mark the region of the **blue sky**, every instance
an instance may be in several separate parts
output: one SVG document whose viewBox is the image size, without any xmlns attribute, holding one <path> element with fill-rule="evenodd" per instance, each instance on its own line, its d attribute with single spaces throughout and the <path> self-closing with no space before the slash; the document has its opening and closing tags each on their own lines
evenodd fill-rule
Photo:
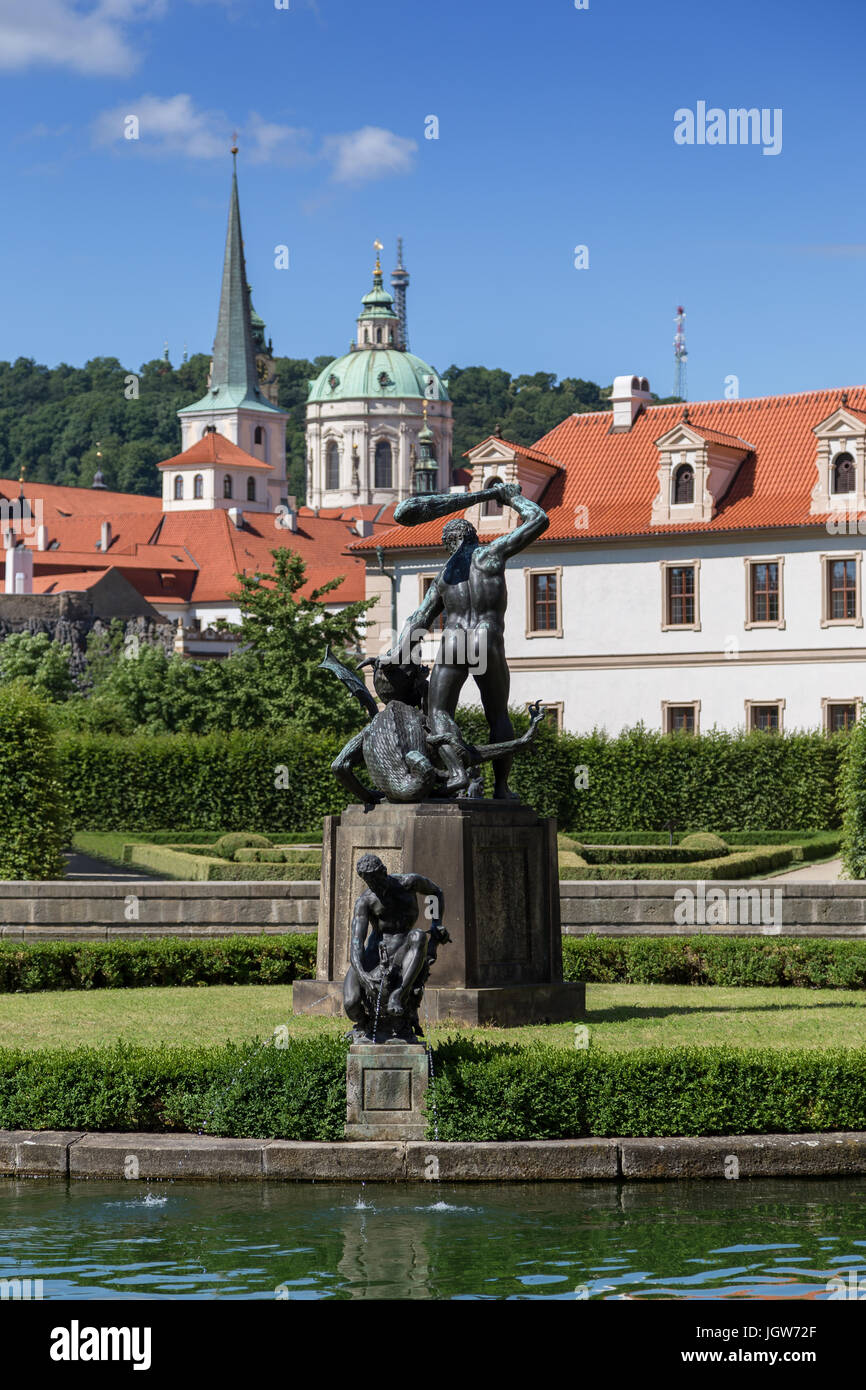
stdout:
<svg viewBox="0 0 866 1390">
<path fill-rule="evenodd" d="M 378 0 L 290 0 L 286 11 L 259 0 L 0 0 L 0 103 L 5 150 L 0 357 L 80 364 L 95 354 L 115 355 L 130 367 L 169 350 L 209 351 L 213 340 L 230 178 L 231 131 L 238 129 L 241 203 L 252 293 L 279 353 L 300 357 L 347 350 L 378 236 L 390 271 L 397 234 L 406 240 L 411 347 L 443 370 L 450 362 L 587 377 L 605 383 L 623 371 L 644 374 L 661 396 L 671 392 L 673 317 L 677 303 L 686 305 L 691 399 L 718 398 L 733 373 L 744 396 L 866 381 L 863 322 L 866 263 L 862 153 L 866 140 L 863 0 L 729 0 L 723 5 L 594 0 L 579 11 L 572 0 Z M 782 109 L 782 152 L 766 156 L 759 145 L 678 145 L 673 113 L 701 102 L 720 108 Z M 139 140 L 123 139 L 123 117 L 139 115 Z M 290 270 L 274 269 L 274 247 L 289 245 Z M 589 268 L 574 269 L 576 245 L 589 247 Z M 424 138 L 428 116 L 438 117 L 438 139 Z"/>
</svg>

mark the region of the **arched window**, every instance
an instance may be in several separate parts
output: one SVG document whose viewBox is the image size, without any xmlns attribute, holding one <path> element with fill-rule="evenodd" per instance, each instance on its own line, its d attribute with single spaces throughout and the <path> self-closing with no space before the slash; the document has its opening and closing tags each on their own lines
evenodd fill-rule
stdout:
<svg viewBox="0 0 866 1390">
<path fill-rule="evenodd" d="M 365 328 L 365 342 L 368 343 L 371 341 L 369 328 Z"/>
<path fill-rule="evenodd" d="M 247 478 L 247 485 L 246 489 L 247 495 L 247 501 L 255 502 L 256 498 L 256 488 L 255 479 L 252 475 Z"/>
<path fill-rule="evenodd" d="M 376 331 L 376 339 L 377 343 L 382 343 L 382 330 L 380 326 Z"/>
<path fill-rule="evenodd" d="M 203 476 L 199 474 L 194 476 L 194 499 L 203 499 Z"/>
<path fill-rule="evenodd" d="M 230 500 L 233 496 L 233 487 L 231 475 L 225 475 L 223 483 L 223 497 Z"/>
<path fill-rule="evenodd" d="M 254 434 L 254 445 L 260 445 L 263 443 L 264 435 L 263 427 L 259 425 L 255 427 Z"/>
<path fill-rule="evenodd" d="M 483 516 L 500 516 L 502 513 L 502 505 L 498 501 L 490 499 L 483 504 L 482 513 Z M 487 480 L 485 484 L 485 490 L 494 484 L 502 482 L 500 478 L 495 477 Z"/>
<path fill-rule="evenodd" d="M 340 485 L 339 450 L 337 442 L 332 439 L 326 444 L 325 481 L 325 488 L 330 491 L 338 489 Z"/>
<path fill-rule="evenodd" d="M 375 450 L 374 486 L 378 489 L 392 488 L 392 455 L 391 444 L 386 440 L 378 440 Z"/>
<path fill-rule="evenodd" d="M 855 492 L 855 465 L 852 456 L 848 453 L 842 453 L 836 456 L 833 465 L 833 475 L 832 492 L 838 494 L 843 494 Z"/>
<path fill-rule="evenodd" d="M 677 469 L 674 476 L 673 497 L 674 504 L 692 504 L 694 500 L 694 471 L 690 465 L 684 464 Z"/>
<path fill-rule="evenodd" d="M 176 475 L 174 482 L 174 500 L 182 500 L 184 495 L 183 476 L 181 475 Z"/>
</svg>

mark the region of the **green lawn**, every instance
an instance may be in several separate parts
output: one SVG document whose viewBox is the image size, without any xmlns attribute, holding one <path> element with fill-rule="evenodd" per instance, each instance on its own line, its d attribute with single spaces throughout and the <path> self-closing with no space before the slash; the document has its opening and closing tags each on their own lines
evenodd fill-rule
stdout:
<svg viewBox="0 0 866 1390">
<path fill-rule="evenodd" d="M 588 1025 L 593 1046 L 617 1051 L 647 1045 L 667 1046 L 725 1044 L 740 1047 L 829 1047 L 866 1045 L 866 991 L 794 989 L 759 989 L 645 985 L 591 985 L 587 986 Z M 138 1044 L 202 1044 L 269 1036 L 283 1023 L 296 1035 L 318 1031 L 346 1031 L 347 1021 L 334 1018 L 293 1018 L 290 986 L 213 986 L 207 987 L 47 992 L 35 994 L 7 994 L 0 997 L 0 1045 L 30 1048 L 80 1044 L 98 1045 L 122 1039 Z M 458 1030 L 492 1039 L 526 1042 L 537 1038 L 567 1047 L 574 1044 L 574 1025 L 564 1024 L 546 1027 Z M 446 1030 L 431 1030 L 431 1041 L 443 1036 Z"/>
</svg>

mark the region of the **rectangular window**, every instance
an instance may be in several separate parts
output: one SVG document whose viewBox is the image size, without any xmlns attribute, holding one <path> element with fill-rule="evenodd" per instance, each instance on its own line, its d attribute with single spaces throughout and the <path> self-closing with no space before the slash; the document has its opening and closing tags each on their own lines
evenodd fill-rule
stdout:
<svg viewBox="0 0 866 1390">
<path fill-rule="evenodd" d="M 778 733 L 781 728 L 781 702 L 771 702 L 765 703 L 747 702 L 747 726 L 750 731 L 758 731 L 770 733 Z"/>
<path fill-rule="evenodd" d="M 828 732 L 833 733 L 847 731 L 857 722 L 858 712 L 858 706 L 856 701 L 850 702 L 840 702 L 826 701 L 825 706 L 825 727 Z"/>
<path fill-rule="evenodd" d="M 765 562 L 761 561 L 751 564 L 751 622 L 756 623 L 776 623 L 779 619 L 779 566 L 777 562 Z"/>
<path fill-rule="evenodd" d="M 855 620 L 857 616 L 857 568 L 855 559 L 830 560 L 828 565 L 829 595 L 828 614 L 831 621 L 844 621 Z"/>
<path fill-rule="evenodd" d="M 534 631 L 555 631 L 558 627 L 558 596 L 557 575 L 553 573 L 538 574 L 532 575 L 532 625 Z"/>
<path fill-rule="evenodd" d="M 542 708 L 545 722 L 549 724 L 557 731 L 562 731 L 563 711 L 563 707 L 562 702 L 558 702 L 546 703 L 542 702 Z"/>
<path fill-rule="evenodd" d="M 695 625 L 695 566 L 673 566 L 667 568 L 667 622 L 669 626 Z"/>
<path fill-rule="evenodd" d="M 435 576 L 429 575 L 423 575 L 420 580 L 421 584 L 421 596 L 422 602 L 425 597 L 431 585 L 434 582 Z M 433 623 L 430 629 L 431 632 L 440 632 L 444 630 L 444 614 L 440 613 Z"/>
<path fill-rule="evenodd" d="M 670 705 L 667 710 L 668 722 L 667 732 L 673 733 L 682 732 L 693 734 L 695 730 L 695 705 Z"/>
</svg>

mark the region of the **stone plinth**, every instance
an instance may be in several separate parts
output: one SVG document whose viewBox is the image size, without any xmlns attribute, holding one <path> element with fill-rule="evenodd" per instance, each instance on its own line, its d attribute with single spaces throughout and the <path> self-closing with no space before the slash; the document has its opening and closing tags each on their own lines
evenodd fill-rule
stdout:
<svg viewBox="0 0 866 1390">
<path fill-rule="evenodd" d="M 360 805 L 325 819 L 316 980 L 294 983 L 295 1013 L 342 1013 L 341 986 L 348 966 L 352 907 L 363 886 L 355 868 L 363 853 L 377 853 L 391 873 L 419 872 L 439 884 L 445 895 L 444 923 L 452 940 L 440 948 L 422 1003 L 421 1018 L 434 1023 L 451 1018 L 470 1024 L 489 1022 L 505 1026 L 579 1019 L 584 1012 L 584 985 L 563 983 L 556 825 L 519 802 L 462 799 L 402 805 L 382 803 L 366 813 Z"/>
<path fill-rule="evenodd" d="M 347 1120 L 344 1137 L 350 1140 L 421 1140 L 425 1137 L 426 1121 L 424 1106 L 428 1082 L 428 1062 L 426 1050 L 422 1044 L 388 1043 L 380 1044 L 364 1043 L 351 1046 L 347 1060 Z"/>
</svg>

